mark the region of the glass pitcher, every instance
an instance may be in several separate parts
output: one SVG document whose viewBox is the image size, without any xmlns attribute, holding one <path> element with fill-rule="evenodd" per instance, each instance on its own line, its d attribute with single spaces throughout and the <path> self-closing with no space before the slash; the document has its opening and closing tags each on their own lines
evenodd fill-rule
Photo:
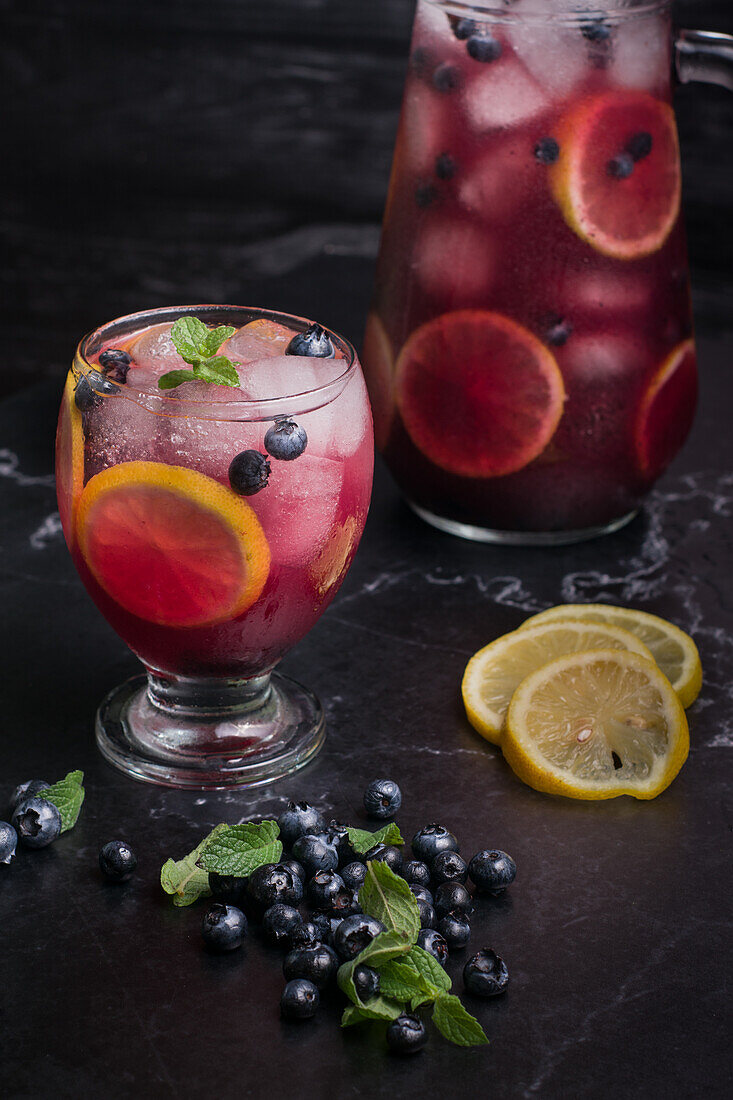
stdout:
<svg viewBox="0 0 733 1100">
<path fill-rule="evenodd" d="M 616 0 L 613 11 L 600 11 L 597 0 L 506 0 L 483 5 L 418 0 L 405 90 L 384 221 L 373 303 L 366 327 L 363 358 L 374 414 L 377 443 L 407 500 L 422 518 L 449 532 L 494 543 L 561 544 L 615 530 L 635 516 L 641 500 L 681 447 L 691 427 L 698 392 L 685 236 L 680 213 L 679 147 L 671 99 L 673 79 L 710 81 L 733 87 L 733 37 L 687 31 L 674 38 L 667 0 Z"/>
</svg>

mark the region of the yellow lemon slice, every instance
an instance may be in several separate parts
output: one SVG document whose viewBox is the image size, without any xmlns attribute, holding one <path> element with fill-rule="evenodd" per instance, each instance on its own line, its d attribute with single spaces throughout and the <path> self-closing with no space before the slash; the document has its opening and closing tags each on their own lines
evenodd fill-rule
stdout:
<svg viewBox="0 0 733 1100">
<path fill-rule="evenodd" d="M 699 694 L 702 684 L 702 668 L 697 648 L 691 637 L 679 628 L 661 617 L 634 609 L 602 604 L 566 604 L 550 608 L 526 620 L 520 629 L 551 621 L 571 620 L 599 623 L 620 627 L 633 633 L 648 647 L 656 663 L 671 683 L 684 707 L 689 707 Z"/>
<path fill-rule="evenodd" d="M 690 748 L 686 716 L 676 693 L 657 666 L 638 654 L 616 650 L 598 650 L 561 657 L 532 672 L 516 689 L 509 708 L 502 743 L 503 754 L 517 776 L 536 790 L 586 800 L 601 800 L 628 794 L 639 799 L 651 799 L 666 789 L 681 769 Z"/>
<path fill-rule="evenodd" d="M 504 635 L 477 652 L 468 663 L 462 683 L 462 695 L 468 718 L 476 730 L 489 741 L 499 745 L 507 711 L 514 691 L 528 674 L 560 656 L 595 649 L 610 649 L 629 650 L 653 661 L 652 655 L 644 643 L 628 631 L 618 627 L 586 622 L 563 621 L 556 623 L 541 623 Z"/>
</svg>

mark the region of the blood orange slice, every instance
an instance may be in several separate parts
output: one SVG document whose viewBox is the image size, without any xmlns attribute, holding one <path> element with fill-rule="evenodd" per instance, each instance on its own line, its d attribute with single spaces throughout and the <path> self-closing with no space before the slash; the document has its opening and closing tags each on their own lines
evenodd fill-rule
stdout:
<svg viewBox="0 0 733 1100">
<path fill-rule="evenodd" d="M 449 472 L 471 477 L 495 477 L 519 470 L 541 453 L 553 435 L 562 414 L 565 393 L 561 374 L 552 353 L 530 332 L 504 315 L 482 310 L 461 310 L 437 317 L 415 331 L 404 346 L 396 367 L 396 399 L 406 429 L 416 446 L 433 462 Z"/>
<path fill-rule="evenodd" d="M 697 366 L 693 340 L 687 340 L 674 349 L 652 378 L 645 391 L 637 415 L 635 435 L 639 468 L 646 478 L 654 479 L 660 475 L 681 448 L 691 428 L 697 402 Z"/>
<path fill-rule="evenodd" d="M 125 609 L 148 621 L 172 627 L 204 626 L 235 618 L 255 602 L 264 587 L 270 568 L 270 551 L 262 528 L 251 506 L 215 480 L 197 471 L 156 462 L 130 461 L 111 467 L 94 476 L 87 484 L 79 502 L 76 524 L 77 539 L 84 559 L 100 586 Z"/>
<path fill-rule="evenodd" d="M 378 315 L 372 312 L 367 319 L 361 359 L 364 370 L 373 416 L 376 447 L 381 450 L 387 445 L 394 418 L 394 393 L 393 389 L 394 357 L 391 343 L 383 324 Z"/>
<path fill-rule="evenodd" d="M 681 185 L 678 138 L 673 111 L 669 105 L 644 92 L 610 92 L 596 96 L 570 111 L 561 121 L 555 135 L 560 147 L 560 156 L 550 171 L 552 191 L 566 221 L 577 234 L 599 252 L 620 259 L 631 260 L 654 253 L 662 247 L 677 220 L 680 205 Z"/>
<path fill-rule="evenodd" d="M 73 547 L 75 513 L 83 487 L 84 471 L 84 444 L 82 416 L 74 401 L 74 392 L 76 381 L 73 371 L 68 372 L 61 404 L 56 440 L 56 480 L 58 508 L 63 531 L 69 549 Z"/>
</svg>

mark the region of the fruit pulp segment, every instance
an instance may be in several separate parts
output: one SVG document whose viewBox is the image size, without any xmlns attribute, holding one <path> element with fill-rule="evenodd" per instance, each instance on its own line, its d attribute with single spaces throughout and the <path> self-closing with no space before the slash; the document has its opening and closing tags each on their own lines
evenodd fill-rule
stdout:
<svg viewBox="0 0 733 1100">
<path fill-rule="evenodd" d="M 575 25 L 522 16 L 543 6 L 513 3 L 512 18 L 491 24 L 476 13 L 470 37 L 441 6 L 419 0 L 363 358 L 379 445 L 407 498 L 434 515 L 481 527 L 525 531 L 575 530 L 603 525 L 632 511 L 684 443 L 695 407 L 696 375 L 684 229 L 679 215 L 679 159 L 670 98 L 670 31 L 666 14 L 606 20 L 601 12 L 580 13 Z M 476 327 L 459 321 L 468 311 L 503 316 L 528 346 L 535 339 L 554 363 L 564 389 L 560 416 L 538 417 L 549 372 L 535 372 L 535 386 L 523 384 L 523 366 L 497 342 L 488 322 L 478 358 Z M 431 325 L 436 337 L 430 349 L 416 338 Z M 508 447 L 517 464 L 502 461 Z"/>
<path fill-rule="evenodd" d="M 359 366 L 321 400 L 304 400 L 305 413 L 293 415 L 307 433 L 306 450 L 293 461 L 270 460 L 269 484 L 253 497 L 238 496 L 230 486 L 228 472 L 232 459 L 244 449 L 265 453 L 264 438 L 279 412 L 254 420 L 207 419 L 221 399 L 240 401 L 247 395 L 226 387 L 188 381 L 170 401 L 184 401 L 194 388 L 202 415 L 161 415 L 156 381 L 165 371 L 184 368 L 170 340 L 170 325 L 155 325 L 128 338 L 123 347 L 133 358 L 122 395 L 105 397 L 81 414 L 71 397 L 62 404 L 57 440 L 59 502 L 77 570 L 103 615 L 148 668 L 159 673 L 186 676 L 251 677 L 267 672 L 313 625 L 339 588 L 363 532 L 371 489 L 373 446 L 368 401 Z M 342 353 L 329 361 L 282 354 L 293 333 L 269 322 L 255 323 L 231 337 L 229 353 L 243 376 L 253 379 L 259 396 L 276 397 L 311 390 L 341 376 L 347 368 Z M 76 476 L 74 496 L 69 489 L 72 468 Z"/>
</svg>

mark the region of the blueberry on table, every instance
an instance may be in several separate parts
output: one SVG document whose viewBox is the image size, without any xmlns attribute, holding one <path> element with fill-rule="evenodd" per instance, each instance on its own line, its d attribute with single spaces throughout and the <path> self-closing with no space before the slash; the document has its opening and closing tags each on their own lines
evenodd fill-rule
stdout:
<svg viewBox="0 0 733 1100">
<path fill-rule="evenodd" d="M 284 461 L 291 461 L 303 454 L 307 445 L 307 435 L 304 429 L 291 418 L 281 417 L 267 431 L 264 438 L 264 447 L 273 459 Z"/>
<path fill-rule="evenodd" d="M 354 860 L 355 854 L 349 841 L 348 826 L 333 819 L 319 836 L 327 845 L 335 847 L 339 858 L 339 866 L 344 865 Z"/>
<path fill-rule="evenodd" d="M 439 920 L 437 926 L 438 933 L 443 936 L 450 950 L 459 949 L 466 946 L 470 938 L 471 931 L 469 922 L 461 911 L 452 911 Z"/>
<path fill-rule="evenodd" d="M 41 791 L 48 788 L 50 785 L 47 781 L 33 779 L 20 784 L 14 790 L 10 800 L 9 807 L 10 815 L 12 815 L 19 804 L 24 801 L 35 796 Z"/>
<path fill-rule="evenodd" d="M 362 909 L 358 895 L 358 891 L 353 891 L 344 885 L 332 898 L 327 913 L 330 917 L 341 919 L 348 916 L 362 913 Z"/>
<path fill-rule="evenodd" d="M 379 820 L 386 820 L 393 817 L 402 806 L 402 795 L 399 787 L 392 779 L 376 779 L 369 784 L 364 792 L 363 801 L 364 809 L 369 817 Z"/>
<path fill-rule="evenodd" d="M 320 837 L 307 834 L 298 838 L 293 845 L 293 855 L 304 867 L 307 875 L 311 876 L 321 871 L 335 870 L 338 865 L 338 852 L 335 846 L 329 845 Z"/>
<path fill-rule="evenodd" d="M 326 827 L 325 820 L 315 807 L 304 801 L 297 802 L 289 801 L 287 807 L 277 819 L 281 841 L 287 847 L 292 847 L 293 843 L 300 837 L 307 834 L 317 835 L 325 831 Z"/>
<path fill-rule="evenodd" d="M 420 860 L 411 860 L 404 864 L 401 870 L 400 875 L 411 885 L 418 885 L 426 888 L 430 886 L 431 882 L 431 874 L 430 869 L 426 863 Z"/>
<path fill-rule="evenodd" d="M 295 905 L 303 899 L 303 883 L 292 871 L 289 867 L 282 864 L 263 864 L 252 872 L 249 878 L 247 890 L 249 896 L 256 905 L 263 911 L 277 903 Z"/>
<path fill-rule="evenodd" d="M 340 873 L 345 885 L 350 889 L 354 891 L 358 890 L 365 880 L 367 871 L 366 864 L 359 861 L 353 861 L 342 868 Z"/>
<path fill-rule="evenodd" d="M 9 823 L 4 821 L 0 821 L 0 863 L 8 865 L 15 855 L 18 839 L 18 835 L 14 827 Z"/>
<path fill-rule="evenodd" d="M 228 474 L 230 485 L 234 492 L 242 496 L 250 496 L 259 492 L 267 486 L 271 470 L 270 463 L 266 456 L 253 449 L 248 449 L 236 455 L 230 464 Z"/>
<path fill-rule="evenodd" d="M 302 918 L 297 909 L 284 903 L 276 903 L 265 911 L 262 919 L 263 935 L 266 941 L 273 946 L 290 948 L 292 941 L 292 936 L 296 928 L 302 925 Z"/>
<path fill-rule="evenodd" d="M 137 857 L 130 847 L 122 840 L 114 840 L 105 844 L 99 852 L 99 863 L 101 871 L 108 880 L 115 882 L 123 882 L 129 879 L 137 866 Z"/>
<path fill-rule="evenodd" d="M 402 866 L 402 856 L 400 850 L 395 846 L 378 843 L 368 850 L 364 857 L 365 862 L 374 861 L 385 862 L 395 874 L 399 874 Z"/>
<path fill-rule="evenodd" d="M 412 850 L 417 860 L 422 860 L 429 863 L 442 851 L 459 851 L 459 845 L 457 839 L 443 825 L 432 823 L 419 831 L 412 839 Z"/>
<path fill-rule="evenodd" d="M 54 804 L 39 797 L 35 796 L 22 802 L 17 806 L 12 818 L 12 824 L 22 845 L 29 848 L 38 849 L 45 847 L 57 839 L 61 831 L 62 823 L 60 812 Z"/>
<path fill-rule="evenodd" d="M 318 941 L 326 944 L 332 946 L 333 931 L 339 922 L 339 918 L 331 918 L 329 914 L 317 912 L 311 915 L 311 922 L 316 928 L 318 932 Z"/>
<path fill-rule="evenodd" d="M 334 871 L 319 871 L 307 882 L 306 893 L 306 900 L 312 909 L 325 911 L 329 909 L 337 895 L 345 889 L 344 881 L 339 874 Z"/>
<path fill-rule="evenodd" d="M 434 906 L 439 919 L 453 911 L 459 911 L 467 915 L 472 912 L 472 903 L 470 894 L 464 885 L 458 882 L 451 881 L 442 884 L 437 888 L 434 898 Z"/>
<path fill-rule="evenodd" d="M 365 1002 L 378 994 L 380 990 L 380 977 L 378 972 L 374 969 L 364 964 L 361 964 L 355 968 L 352 976 L 356 991 L 360 999 Z"/>
<path fill-rule="evenodd" d="M 320 995 L 317 986 L 311 981 L 297 977 L 287 983 L 281 996 L 280 1006 L 283 1017 L 292 1020 L 302 1020 L 312 1018 L 315 1014 L 320 1002 Z"/>
<path fill-rule="evenodd" d="M 432 881 L 436 886 L 449 881 L 457 881 L 465 884 L 469 866 L 460 854 L 451 850 L 446 850 L 438 854 L 432 862 Z"/>
<path fill-rule="evenodd" d="M 419 931 L 417 939 L 417 945 L 430 954 L 444 967 L 447 963 L 449 951 L 448 946 L 444 938 L 437 930 L 426 928 Z"/>
<path fill-rule="evenodd" d="M 349 961 L 355 958 L 377 935 L 385 930 L 384 924 L 374 918 L 361 913 L 344 918 L 339 924 L 334 933 L 334 947 L 341 961 Z"/>
<path fill-rule="evenodd" d="M 244 900 L 248 879 L 244 877 L 221 875 L 215 872 L 209 872 L 209 887 L 213 896 L 216 900 L 238 905 Z"/>
<path fill-rule="evenodd" d="M 421 929 L 435 929 L 437 922 L 437 916 L 433 904 L 423 899 L 418 898 L 417 901 Z"/>
<path fill-rule="evenodd" d="M 389 1024 L 386 1035 L 388 1046 L 391 1052 L 398 1054 L 413 1054 L 423 1049 L 427 1042 L 427 1033 L 424 1025 L 420 1018 L 414 1015 L 403 1014 Z"/>
<path fill-rule="evenodd" d="M 292 338 L 285 351 L 287 355 L 303 356 L 323 358 L 333 358 L 335 354 L 334 347 L 324 327 L 314 323 L 307 327 L 302 333 L 298 333 Z"/>
<path fill-rule="evenodd" d="M 333 949 L 322 943 L 309 947 L 295 948 L 286 955 L 283 965 L 283 972 L 286 980 L 290 981 L 294 979 L 302 978 L 312 982 L 319 990 L 323 990 L 335 976 L 339 966 L 339 961 Z"/>
<path fill-rule="evenodd" d="M 475 954 L 464 966 L 463 975 L 464 984 L 467 991 L 480 997 L 492 997 L 501 993 L 506 989 L 509 978 L 508 970 L 504 960 L 492 950 L 486 949 Z"/>
<path fill-rule="evenodd" d="M 210 905 L 203 918 L 202 925 L 202 936 L 207 947 L 215 951 L 229 951 L 240 947 L 247 933 L 247 920 L 242 910 L 234 906 L 216 902 Z"/>
<path fill-rule="evenodd" d="M 466 43 L 466 48 L 469 55 L 473 60 L 482 63 L 488 63 L 497 60 L 501 57 L 503 50 L 501 42 L 497 39 L 487 33 L 470 36 Z"/>
<path fill-rule="evenodd" d="M 129 354 L 121 349 L 110 348 L 100 354 L 99 358 L 99 362 L 103 369 L 104 374 L 112 381 L 119 384 L 125 384 L 131 363 L 131 358 Z"/>
<path fill-rule="evenodd" d="M 432 904 L 434 900 L 433 895 L 426 887 L 412 883 L 409 884 L 411 892 L 418 902 L 423 901 Z"/>
<path fill-rule="evenodd" d="M 290 950 L 302 947 L 310 947 L 322 942 L 322 931 L 314 921 L 304 921 L 293 927 L 290 934 L 288 946 Z"/>
<path fill-rule="evenodd" d="M 304 867 L 296 860 L 293 859 L 289 860 L 285 860 L 281 861 L 281 866 L 289 868 L 294 875 L 300 879 L 304 886 L 307 880 L 307 875 Z"/>
<path fill-rule="evenodd" d="M 473 856 L 468 865 L 468 875 L 479 891 L 494 894 L 502 893 L 516 878 L 516 862 L 505 852 L 494 849 L 486 849 Z"/>
</svg>

